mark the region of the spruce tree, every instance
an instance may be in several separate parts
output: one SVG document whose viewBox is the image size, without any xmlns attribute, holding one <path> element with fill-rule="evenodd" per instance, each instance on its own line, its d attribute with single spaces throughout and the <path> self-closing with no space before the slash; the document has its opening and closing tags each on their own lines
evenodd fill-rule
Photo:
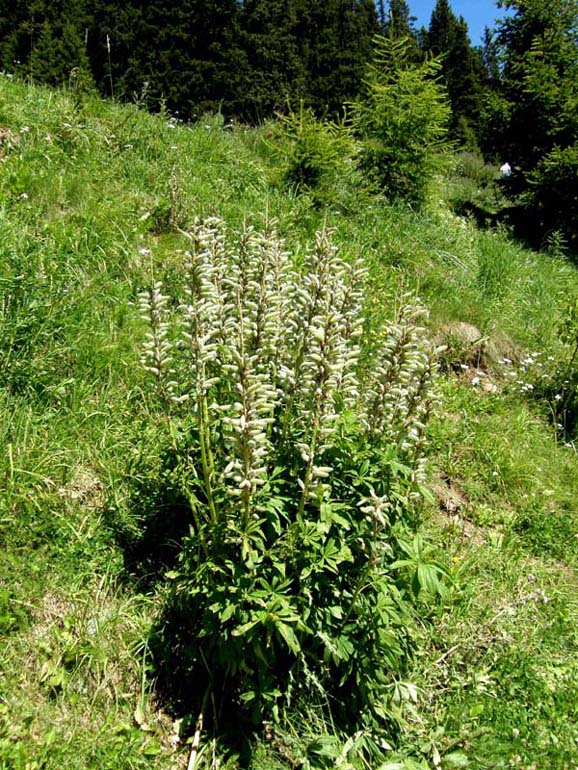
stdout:
<svg viewBox="0 0 578 770">
<path fill-rule="evenodd" d="M 411 14 L 408 3 L 404 0 L 389 0 L 389 13 L 387 21 L 385 25 L 385 36 L 395 39 L 407 39 L 408 43 L 406 50 L 408 61 L 415 63 L 419 62 L 422 58 L 418 37 L 415 27 L 415 23 L 416 19 Z"/>
<path fill-rule="evenodd" d="M 5 68 L 53 85 L 67 84 L 73 78 L 89 84 L 92 80 L 91 69 L 86 48 L 86 32 L 90 25 L 90 20 L 84 0 L 59 0 L 53 3 L 46 0 L 26 0 L 22 2 L 8 2 L 4 1 L 0 6 L 0 58 Z"/>
<path fill-rule="evenodd" d="M 300 55 L 296 33 L 297 21 L 297 9 L 294 2 L 283 0 L 245 0 L 241 16 L 242 34 L 242 45 L 247 57 L 248 74 L 246 90 L 240 95 L 236 111 L 249 120 L 260 120 L 273 114 L 275 110 L 296 106 L 305 97 L 306 63 Z"/>
<path fill-rule="evenodd" d="M 135 0 L 127 0 L 121 5 L 111 0 L 88 0 L 91 23 L 88 39 L 88 51 L 97 86 L 102 94 L 130 99 L 141 97 L 146 79 L 142 70 L 142 46 L 146 47 L 144 36 L 143 4 Z"/>
<path fill-rule="evenodd" d="M 503 93 L 510 107 L 510 118 L 502 142 L 502 151 L 512 157 L 515 163 L 526 169 L 532 169 L 540 159 L 556 145 L 565 147 L 576 139 L 578 127 L 578 0 L 505 0 L 502 5 L 514 13 L 498 24 L 497 40 L 504 63 L 501 81 Z"/>
<path fill-rule="evenodd" d="M 408 3 L 404 0 L 389 0 L 389 14 L 386 26 L 386 30 L 392 37 L 397 38 L 411 37 L 414 33 L 414 26 L 413 28 L 414 19 L 411 15 Z"/>
<path fill-rule="evenodd" d="M 504 130 L 497 143 L 497 148 L 513 167 L 512 189 L 526 208 L 526 226 L 534 230 L 528 235 L 543 239 L 548 233 L 558 229 L 574 248 L 578 248 L 578 0 L 503 0 L 502 6 L 513 13 L 498 24 L 497 41 L 504 64 L 501 76 L 502 107 L 506 105 L 507 111 L 499 115 L 504 123 Z"/>
<path fill-rule="evenodd" d="M 300 53 L 306 63 L 307 93 L 307 103 L 320 114 L 336 115 L 341 112 L 344 103 L 353 100 L 360 91 L 366 66 L 372 55 L 372 42 L 379 29 L 376 7 L 372 0 L 297 0 L 297 32 Z"/>
<path fill-rule="evenodd" d="M 482 93 L 481 62 L 469 39 L 467 25 L 463 17 L 456 18 L 447 0 L 437 0 L 430 22 L 425 41 L 427 50 L 441 59 L 441 77 L 447 89 L 452 113 L 450 128 L 450 134 L 461 143 L 472 148 L 477 145 L 481 107 Z"/>
<path fill-rule="evenodd" d="M 444 150 L 450 111 L 444 88 L 439 81 L 440 60 L 430 57 L 418 64 L 412 62 L 408 38 L 397 39 L 389 36 L 376 39 L 376 54 L 373 62 L 367 69 L 365 96 L 354 105 L 353 116 L 354 125 L 361 140 L 361 166 L 365 173 L 379 185 L 390 199 L 398 199 L 420 206 L 426 199 L 428 186 L 433 176 L 443 164 L 441 154 Z"/>
<path fill-rule="evenodd" d="M 94 32 L 91 51 L 101 88 L 106 94 L 114 90 L 116 95 L 125 98 L 144 96 L 147 104 L 155 109 L 162 105 L 186 118 L 195 117 L 205 111 L 229 107 L 246 86 L 246 57 L 240 49 L 239 4 L 234 0 L 153 0 L 144 4 L 139 0 L 131 0 L 121 5 L 93 0 Z"/>
</svg>

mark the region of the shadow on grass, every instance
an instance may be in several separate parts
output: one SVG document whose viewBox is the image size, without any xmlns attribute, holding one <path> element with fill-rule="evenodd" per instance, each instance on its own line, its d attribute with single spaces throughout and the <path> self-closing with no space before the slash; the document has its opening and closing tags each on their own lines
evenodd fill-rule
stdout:
<svg viewBox="0 0 578 770">
<path fill-rule="evenodd" d="M 177 454 L 171 450 L 152 460 L 139 460 L 128 472 L 128 493 L 121 509 L 112 505 L 105 513 L 105 519 L 123 555 L 124 567 L 124 577 L 129 581 L 138 581 L 140 591 L 153 590 L 167 572 L 175 567 L 182 548 L 182 540 L 189 532 L 192 521 L 191 508 L 179 482 L 181 471 Z"/>
</svg>

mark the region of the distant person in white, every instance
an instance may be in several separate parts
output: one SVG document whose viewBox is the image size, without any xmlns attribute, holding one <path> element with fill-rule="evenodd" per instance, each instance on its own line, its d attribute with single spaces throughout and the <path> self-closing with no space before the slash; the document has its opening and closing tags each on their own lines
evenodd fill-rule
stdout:
<svg viewBox="0 0 578 770">
<path fill-rule="evenodd" d="M 510 177 L 512 172 L 511 165 L 507 162 L 505 162 L 500 168 L 499 170 L 502 177 Z"/>
</svg>

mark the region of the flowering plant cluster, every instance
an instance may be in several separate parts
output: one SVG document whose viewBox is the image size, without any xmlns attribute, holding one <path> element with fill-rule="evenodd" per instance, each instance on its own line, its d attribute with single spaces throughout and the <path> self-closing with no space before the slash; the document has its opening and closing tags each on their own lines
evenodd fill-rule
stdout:
<svg viewBox="0 0 578 770">
<path fill-rule="evenodd" d="M 168 298 L 159 282 L 140 295 L 140 312 L 150 322 L 141 361 L 155 381 L 170 418 L 178 423 L 183 440 L 183 473 L 191 513 L 190 530 L 182 545 L 178 568 L 170 574 L 165 614 L 159 628 L 168 662 L 188 695 L 212 691 L 237 709 L 243 707 L 258 723 L 307 688 L 335 696 L 334 710 L 363 724 L 382 721 L 407 652 L 410 609 L 394 561 L 408 553 L 400 546 L 412 497 L 419 496 L 425 472 L 425 431 L 434 400 L 435 353 L 424 334 L 425 311 L 412 297 L 404 297 L 396 319 L 383 333 L 383 344 L 362 362 L 363 305 L 366 270 L 360 262 L 347 263 L 323 230 L 299 267 L 270 223 L 262 233 L 250 227 L 234 238 L 219 219 L 207 219 L 185 234 L 190 244 L 184 263 L 185 291 L 181 298 Z"/>
<path fill-rule="evenodd" d="M 505 357 L 499 361 L 509 390 L 543 401 L 547 404 L 550 416 L 560 434 L 570 439 L 578 424 L 578 301 L 574 300 L 569 305 L 560 327 L 560 341 L 562 345 L 562 354 L 557 357 L 537 351 L 527 354 L 516 363 Z M 566 446 L 574 447 L 573 443 L 567 441 Z"/>
</svg>

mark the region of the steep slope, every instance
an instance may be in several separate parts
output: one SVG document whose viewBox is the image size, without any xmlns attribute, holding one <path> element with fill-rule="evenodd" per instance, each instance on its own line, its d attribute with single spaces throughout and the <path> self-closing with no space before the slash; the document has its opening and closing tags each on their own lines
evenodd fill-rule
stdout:
<svg viewBox="0 0 578 770">
<path fill-rule="evenodd" d="M 559 339 L 568 299 L 578 294 L 578 271 L 562 255 L 538 255 L 510 242 L 504 233 L 481 232 L 437 201 L 421 214 L 388 206 L 365 191 L 352 189 L 325 212 L 275 184 L 275 168 L 265 132 L 223 126 L 218 117 L 208 116 L 193 126 L 75 94 L 41 89 L 0 76 L 0 476 L 3 482 L 0 511 L 3 554 L 0 564 L 0 768 L 185 768 L 190 750 L 178 736 L 194 733 L 193 717 L 178 724 L 158 706 L 148 674 L 147 634 L 159 600 L 148 580 L 156 565 L 129 549 L 135 502 L 127 498 L 127 480 L 153 445 L 160 417 L 150 412 L 145 396 L 150 386 L 138 363 L 144 328 L 133 306 L 138 292 L 157 277 L 178 286 L 184 241 L 179 232 L 199 216 L 219 215 L 234 226 L 269 215 L 298 253 L 325 218 L 348 257 L 362 256 L 370 268 L 367 330 L 370 335 L 392 312 L 402 291 L 417 291 L 431 311 L 431 332 L 449 347 L 442 358 L 441 409 L 431 429 L 432 495 L 421 530 L 430 550 L 453 569 L 442 597 L 422 597 L 423 631 L 418 637 L 410 698 L 400 710 L 400 739 L 391 767 L 572 767 L 576 752 L 578 511 L 575 496 L 578 459 L 571 433 L 563 436 L 549 418 L 558 380 L 570 362 L 571 348 Z M 331 728 L 312 713 L 279 731 L 274 741 L 257 740 L 252 767 L 334 767 L 335 742 L 343 752 L 343 735 L 325 744 L 314 741 Z M 153 504 L 146 491 L 162 488 L 164 467 L 158 465 L 149 478 L 140 478 L 143 506 Z M 214 767 L 220 749 L 204 734 L 198 766 Z M 344 752 L 344 767 L 364 766 L 355 757 Z M 170 530 L 156 533 L 170 550 Z"/>
</svg>

